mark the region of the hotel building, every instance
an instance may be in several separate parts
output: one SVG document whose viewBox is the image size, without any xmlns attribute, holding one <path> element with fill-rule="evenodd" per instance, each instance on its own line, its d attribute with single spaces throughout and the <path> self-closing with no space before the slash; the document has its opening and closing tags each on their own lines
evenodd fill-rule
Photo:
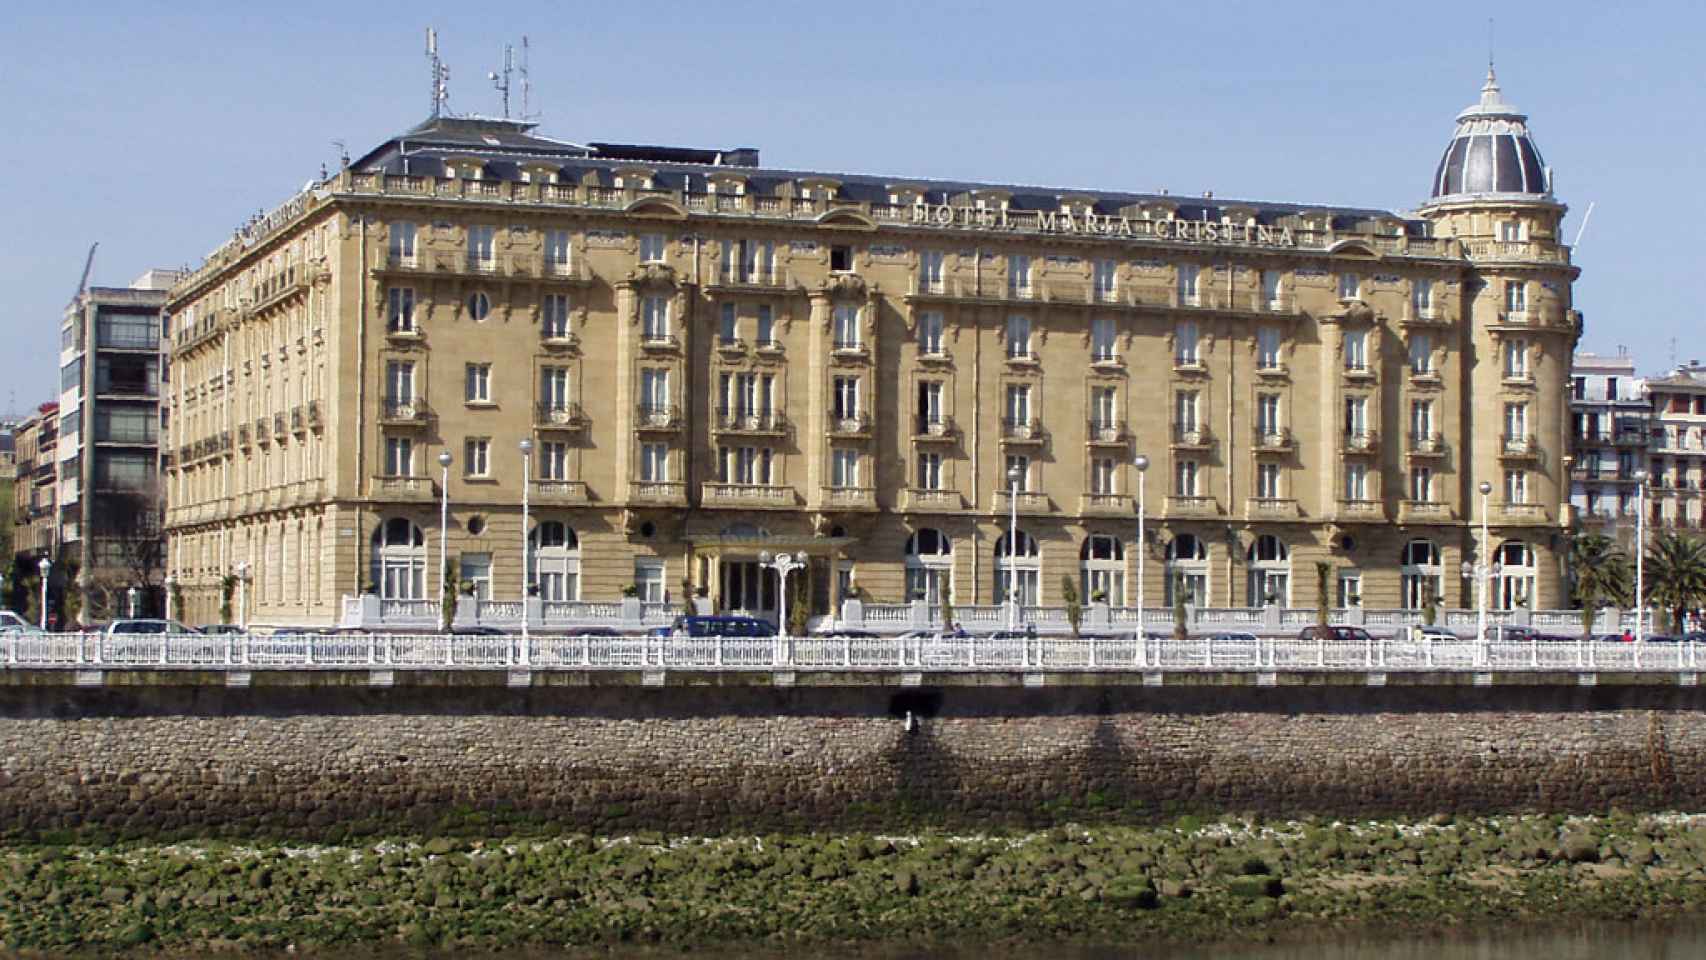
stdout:
<svg viewBox="0 0 1706 960">
<path fill-rule="evenodd" d="M 1168 603 L 1177 589 L 1201 606 L 1314 605 L 1317 562 L 1329 564 L 1332 603 L 1378 607 L 1474 604 L 1459 563 L 1475 559 L 1484 504 L 1500 569 L 1496 605 L 1561 606 L 1571 354 L 1580 330 L 1560 204 L 1525 123 L 1489 76 L 1478 102 L 1461 113 L 1423 205 L 1411 212 L 809 172 L 762 166 L 758 152 L 562 142 L 521 121 L 438 117 L 387 141 L 242 230 L 172 291 L 174 375 L 167 401 L 178 447 L 168 471 L 170 560 L 192 622 L 216 619 L 223 577 L 245 573 L 253 622 L 328 623 L 340 616 L 340 597 L 370 588 L 388 601 L 437 600 L 440 553 L 478 596 L 515 601 L 531 583 L 545 602 L 614 601 L 629 588 L 652 603 L 702 589 L 720 607 L 775 615 L 777 580 L 758 563 L 764 551 L 804 555 L 787 592 L 827 616 L 849 595 L 890 602 L 949 593 L 957 605 L 998 603 L 1011 587 L 1028 606 L 1060 604 L 1063 577 L 1113 606 Z M 1139 490 L 1148 519 L 1148 543 L 1136 543 Z M 448 501 L 448 542 L 440 542 L 440 496 Z"/>
</svg>

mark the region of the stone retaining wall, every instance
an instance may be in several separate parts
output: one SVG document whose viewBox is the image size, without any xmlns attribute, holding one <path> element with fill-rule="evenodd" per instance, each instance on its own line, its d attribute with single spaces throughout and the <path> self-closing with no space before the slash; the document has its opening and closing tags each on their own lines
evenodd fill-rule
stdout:
<svg viewBox="0 0 1706 960">
<path fill-rule="evenodd" d="M 1706 695 L 1694 687 L 1579 686 L 1011 687 L 540 687 L 520 689 L 452 684 L 437 686 L 0 686 L 0 822 L 22 832 L 86 827 L 145 833 L 211 827 L 301 833 L 342 825 L 374 830 L 432 826 L 483 812 L 592 830 L 654 827 L 682 831 L 1047 822 L 1062 817 L 1159 818 L 1186 812 L 1352 815 L 1677 808 L 1706 810 Z"/>
</svg>

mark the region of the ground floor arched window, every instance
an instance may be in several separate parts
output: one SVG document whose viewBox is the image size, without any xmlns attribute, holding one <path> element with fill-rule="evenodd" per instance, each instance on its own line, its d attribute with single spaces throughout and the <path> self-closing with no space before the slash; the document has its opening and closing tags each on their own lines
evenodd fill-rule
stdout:
<svg viewBox="0 0 1706 960">
<path fill-rule="evenodd" d="M 1405 609 L 1415 610 L 1427 607 L 1430 601 L 1438 602 L 1443 596 L 1443 573 L 1439 548 L 1432 540 L 1416 539 L 1408 542 L 1403 548 L 1400 568 L 1401 606 Z"/>
<path fill-rule="evenodd" d="M 1116 536 L 1098 534 L 1087 537 L 1081 548 L 1081 598 L 1084 603 L 1104 602 L 1112 606 L 1124 606 L 1124 546 Z"/>
<path fill-rule="evenodd" d="M 1257 607 L 1270 603 L 1290 607 L 1291 565 L 1288 546 L 1277 536 L 1265 534 L 1257 537 L 1248 552 L 1247 589 L 1246 606 Z"/>
<path fill-rule="evenodd" d="M 1182 596 L 1183 602 L 1194 605 L 1205 605 L 1209 603 L 1210 567 L 1205 543 L 1198 537 L 1189 533 L 1180 533 L 1167 544 L 1165 559 L 1164 602 L 1167 607 L 1173 607 Z"/>
<path fill-rule="evenodd" d="M 391 518 L 382 523 L 372 536 L 371 578 L 382 599 L 426 599 L 426 552 L 424 535 L 420 527 L 405 518 Z M 265 556 L 264 532 L 261 555 Z"/>
<path fill-rule="evenodd" d="M 921 599 L 932 605 L 939 605 L 945 595 L 952 602 L 952 541 L 937 529 L 923 528 L 913 533 L 907 540 L 904 558 L 908 599 Z"/>
<path fill-rule="evenodd" d="M 1022 606 L 1035 606 L 1039 604 L 1041 575 L 1040 552 L 1036 540 L 1023 531 L 1017 531 L 1017 536 L 1011 533 L 1002 536 L 995 544 L 995 570 L 994 595 L 997 602 L 1004 603 L 1014 599 Z"/>
</svg>

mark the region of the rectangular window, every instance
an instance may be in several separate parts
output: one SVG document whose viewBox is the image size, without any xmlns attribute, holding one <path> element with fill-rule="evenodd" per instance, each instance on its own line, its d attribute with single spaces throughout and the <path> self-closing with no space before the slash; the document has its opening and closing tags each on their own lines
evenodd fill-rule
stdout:
<svg viewBox="0 0 1706 960">
<path fill-rule="evenodd" d="M 832 452 L 832 478 L 831 485 L 835 487 L 858 487 L 860 458 L 858 449 L 836 448 Z"/>
<path fill-rule="evenodd" d="M 1180 391 L 1175 394 L 1174 421 L 1179 431 L 1184 432 L 1194 431 L 1198 429 L 1198 405 L 1199 395 L 1197 391 Z"/>
<path fill-rule="evenodd" d="M 1264 325 L 1257 330 L 1257 354 L 1256 365 L 1259 370 L 1278 370 L 1281 366 L 1281 334 L 1278 328 Z"/>
<path fill-rule="evenodd" d="M 1432 414 L 1433 402 L 1428 400 L 1413 400 L 1410 406 L 1410 429 L 1413 445 L 1427 444 L 1431 443 L 1434 435 L 1434 428 Z"/>
<path fill-rule="evenodd" d="M 1009 426 L 1026 426 L 1031 422 L 1030 385 L 1011 384 L 1006 387 L 1005 396 L 1005 417 Z"/>
<path fill-rule="evenodd" d="M 835 349 L 844 350 L 858 349 L 861 343 L 860 316 L 860 308 L 853 305 L 836 305 L 833 314 L 833 341 Z"/>
<path fill-rule="evenodd" d="M 387 290 L 388 318 L 388 331 L 395 333 L 413 332 L 415 328 L 413 313 L 415 306 L 415 290 L 407 287 L 392 287 Z"/>
<path fill-rule="evenodd" d="M 720 317 L 719 340 L 723 345 L 730 345 L 738 342 L 738 321 L 736 305 L 732 303 L 723 303 L 720 307 Z"/>
<path fill-rule="evenodd" d="M 665 342 L 670 339 L 669 300 L 663 296 L 646 296 L 643 301 L 643 335 L 647 341 Z"/>
<path fill-rule="evenodd" d="M 1006 489 L 1016 488 L 1018 492 L 1023 493 L 1030 489 L 1030 458 L 1025 455 L 1006 455 L 1005 460 L 1005 471 L 1002 479 L 1007 485 Z M 1009 477 L 1017 477 L 1016 484 L 1006 479 Z"/>
<path fill-rule="evenodd" d="M 1411 468 L 1409 493 L 1410 499 L 1417 502 L 1433 502 L 1431 468 L 1423 466 Z"/>
<path fill-rule="evenodd" d="M 1527 504 L 1527 472 L 1521 469 L 1505 470 L 1504 477 L 1504 492 L 1506 504 Z"/>
<path fill-rule="evenodd" d="M 1183 497 L 1194 497 L 1198 495 L 1198 485 L 1199 465 L 1197 461 L 1187 459 L 1176 461 L 1174 473 L 1175 479 L 1175 495 Z"/>
<path fill-rule="evenodd" d="M 1029 316 L 1019 315 L 1009 315 L 1007 322 L 1007 356 L 1011 358 L 1023 358 L 1027 359 L 1031 357 L 1031 322 Z"/>
<path fill-rule="evenodd" d="M 1177 268 L 1177 298 L 1180 306 L 1201 306 L 1200 289 L 1200 268 L 1194 265 L 1182 265 Z"/>
<path fill-rule="evenodd" d="M 1349 570 L 1340 572 L 1337 577 L 1336 605 L 1341 608 L 1348 608 L 1361 606 L 1362 582 L 1360 571 Z"/>
<path fill-rule="evenodd" d="M 1339 282 L 1338 291 L 1340 300 L 1351 300 L 1360 299 L 1361 287 L 1359 274 L 1346 272 L 1339 275 Z"/>
<path fill-rule="evenodd" d="M 1352 372 L 1364 372 L 1368 369 L 1367 358 L 1367 330 L 1346 330 L 1343 334 L 1343 341 L 1344 365 L 1346 370 Z"/>
<path fill-rule="evenodd" d="M 1116 480 L 1118 461 L 1112 458 L 1103 457 L 1093 459 L 1091 464 L 1090 489 L 1093 494 L 1114 494 L 1118 493 Z"/>
<path fill-rule="evenodd" d="M 1433 373 L 1433 362 L 1431 336 L 1424 333 L 1414 333 L 1409 337 L 1408 350 L 1408 359 L 1412 375 L 1425 375 Z"/>
<path fill-rule="evenodd" d="M 926 452 L 918 454 L 917 488 L 924 490 L 942 490 L 942 459 L 940 454 L 933 452 Z"/>
<path fill-rule="evenodd" d="M 662 561 L 655 559 L 636 559 L 634 567 L 634 583 L 638 599 L 644 604 L 656 604 L 665 602 L 665 569 Z"/>
<path fill-rule="evenodd" d="M 643 263 L 661 263 L 665 261 L 667 244 L 666 239 L 663 234 L 645 234 L 640 237 L 640 258 Z"/>
<path fill-rule="evenodd" d="M 472 225 L 467 228 L 467 258 L 469 268 L 478 271 L 489 271 L 495 268 L 495 227 L 487 225 Z"/>
<path fill-rule="evenodd" d="M 919 316 L 919 345 L 920 353 L 929 356 L 940 356 L 943 352 L 944 317 L 940 311 L 924 311 Z"/>
<path fill-rule="evenodd" d="M 852 247 L 843 245 L 832 245 L 830 252 L 830 267 L 833 272 L 850 272 L 854 270 L 854 259 Z"/>
<path fill-rule="evenodd" d="M 667 410 L 670 402 L 669 373 L 668 369 L 652 368 L 642 369 L 641 386 L 641 407 L 649 413 L 660 413 Z"/>
<path fill-rule="evenodd" d="M 1186 366 L 1200 364 L 1199 345 L 1199 330 L 1196 322 L 1187 320 L 1177 323 L 1175 338 L 1175 364 Z"/>
<path fill-rule="evenodd" d="M 668 446 L 663 443 L 648 442 L 641 445 L 641 480 L 647 482 L 669 482 L 668 457 Z"/>
<path fill-rule="evenodd" d="M 538 480 L 561 481 L 568 479 L 568 444 L 558 441 L 550 441 L 539 444 Z"/>
<path fill-rule="evenodd" d="M 1263 499 L 1277 499 L 1281 498 L 1280 468 L 1278 464 L 1270 463 L 1260 463 L 1257 468 L 1256 476 L 1257 482 L 1257 497 Z"/>
<path fill-rule="evenodd" d="M 161 322 L 151 315 L 111 312 L 102 308 L 97 321 L 97 346 L 105 348 L 130 349 L 158 349 L 161 333 Z"/>
<path fill-rule="evenodd" d="M 775 337 L 773 311 L 771 306 L 767 304 L 762 304 L 757 307 L 756 320 L 756 342 L 759 347 L 773 346 L 776 342 Z"/>
<path fill-rule="evenodd" d="M 490 477 L 490 438 L 467 438 L 465 442 L 464 465 L 464 476 L 474 478 Z"/>
<path fill-rule="evenodd" d="M 1505 435 L 1508 441 L 1525 441 L 1528 435 L 1526 424 L 1526 403 L 1507 403 L 1504 409 L 1504 417 Z"/>
<path fill-rule="evenodd" d="M 412 404 L 414 396 L 414 378 L 415 364 L 411 361 L 390 360 L 386 366 L 386 403 L 393 406 Z"/>
<path fill-rule="evenodd" d="M 412 221 L 397 221 L 390 224 L 389 231 L 389 258 L 391 263 L 401 266 L 414 266 L 416 262 L 416 247 L 417 227 Z"/>
<path fill-rule="evenodd" d="M 1093 387 L 1091 395 L 1091 421 L 1096 427 L 1106 429 L 1118 424 L 1118 398 L 1117 387 Z"/>
<path fill-rule="evenodd" d="M 465 401 L 471 403 L 487 403 L 491 401 L 490 385 L 491 363 L 467 363 L 465 367 Z"/>
<path fill-rule="evenodd" d="M 1572 398 L 1578 400 L 1586 399 L 1587 387 L 1586 377 L 1580 376 L 1576 376 L 1572 378 Z M 1607 398 L 1612 400 L 1614 397 L 1608 389 Z"/>
<path fill-rule="evenodd" d="M 569 272 L 571 260 L 571 236 L 568 230 L 553 229 L 545 231 L 545 261 L 548 272 L 562 274 Z"/>
<path fill-rule="evenodd" d="M 1028 255 L 1015 254 L 1008 256 L 1008 293 L 1011 298 L 1029 298 L 1032 292 L 1031 259 Z"/>
<path fill-rule="evenodd" d="M 385 443 L 385 472 L 387 476 L 413 476 L 412 458 L 413 445 L 410 437 L 387 437 Z"/>
<path fill-rule="evenodd" d="M 1431 319 L 1434 313 L 1433 292 L 1433 281 L 1424 279 L 1414 281 L 1412 285 L 1412 303 L 1416 317 L 1424 319 Z"/>
<path fill-rule="evenodd" d="M 938 381 L 921 381 L 918 385 L 918 406 L 919 432 L 924 433 L 930 432 L 932 426 L 940 424 L 943 418 L 943 384 Z"/>
<path fill-rule="evenodd" d="M 945 256 L 941 251 L 926 250 L 920 252 L 920 290 L 929 293 L 941 293 L 944 289 L 943 273 Z"/>
<path fill-rule="evenodd" d="M 1528 357 L 1528 342 L 1521 338 L 1512 338 L 1506 340 L 1504 344 L 1504 377 L 1514 379 L 1525 379 L 1529 376 Z M 1615 399 L 1609 396 L 1608 399 Z"/>
<path fill-rule="evenodd" d="M 478 600 L 492 600 L 492 553 L 461 553 L 459 560 L 459 582 L 471 586 L 471 595 Z"/>
<path fill-rule="evenodd" d="M 1345 468 L 1344 498 L 1348 501 L 1363 501 L 1368 499 L 1367 466 L 1361 463 L 1346 463 Z"/>
<path fill-rule="evenodd" d="M 1264 270 L 1261 275 L 1263 303 L 1271 310 L 1280 309 L 1283 305 L 1282 289 L 1281 284 L 1282 272 L 1275 270 Z"/>
<path fill-rule="evenodd" d="M 559 411 L 568 409 L 570 398 L 569 368 L 554 366 L 541 367 L 540 392 L 539 402 L 546 410 Z"/>
<path fill-rule="evenodd" d="M 1280 420 L 1280 398 L 1279 394 L 1266 393 L 1257 395 L 1256 427 L 1259 434 L 1264 437 L 1271 437 L 1279 434 L 1282 428 Z"/>
<path fill-rule="evenodd" d="M 558 339 L 567 338 L 570 332 L 569 311 L 569 297 L 564 294 L 546 294 L 542 302 L 541 316 L 542 336 L 548 339 Z"/>
<path fill-rule="evenodd" d="M 1522 281 L 1506 281 L 1504 290 L 1505 296 L 1505 309 L 1509 314 L 1520 316 L 1526 312 L 1526 283 Z"/>
<path fill-rule="evenodd" d="M 1117 263 L 1112 259 L 1098 259 L 1093 262 L 1093 291 L 1096 300 L 1105 302 L 1115 300 L 1117 293 L 1116 287 Z"/>
<path fill-rule="evenodd" d="M 858 377 L 838 376 L 833 380 L 833 416 L 838 420 L 856 419 L 860 413 L 859 394 L 860 381 Z"/>
<path fill-rule="evenodd" d="M 1346 397 L 1344 403 L 1344 418 L 1343 427 L 1346 437 L 1361 437 L 1367 435 L 1367 401 L 1366 397 Z"/>
<path fill-rule="evenodd" d="M 1116 328 L 1114 319 L 1110 317 L 1097 317 L 1092 320 L 1092 360 L 1098 362 L 1112 361 L 1117 358 L 1116 345 Z"/>
<path fill-rule="evenodd" d="M 1500 221 L 1499 226 L 1499 241 L 1509 243 L 1520 242 L 1524 240 L 1524 224 L 1520 221 Z"/>
</svg>

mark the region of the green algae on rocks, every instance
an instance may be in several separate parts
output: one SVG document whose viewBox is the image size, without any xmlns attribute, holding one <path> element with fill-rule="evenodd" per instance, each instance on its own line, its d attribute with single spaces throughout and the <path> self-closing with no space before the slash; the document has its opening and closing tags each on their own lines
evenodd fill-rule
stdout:
<svg viewBox="0 0 1706 960">
<path fill-rule="evenodd" d="M 1706 908 L 1706 817 L 1613 815 L 1589 818 L 1543 816 L 1346 823 L 1187 820 L 1170 827 L 1066 827 L 1032 835 L 782 835 L 707 838 L 561 835 L 491 839 L 425 837 L 326 845 L 224 842 L 0 847 L 0 937 L 9 949 L 132 952 L 399 944 L 488 949 L 527 944 L 651 943 L 683 947 L 739 943 L 981 942 L 1035 940 L 1207 942 L 1371 927 L 1434 929 L 1484 921 L 1663 917 Z"/>
</svg>

